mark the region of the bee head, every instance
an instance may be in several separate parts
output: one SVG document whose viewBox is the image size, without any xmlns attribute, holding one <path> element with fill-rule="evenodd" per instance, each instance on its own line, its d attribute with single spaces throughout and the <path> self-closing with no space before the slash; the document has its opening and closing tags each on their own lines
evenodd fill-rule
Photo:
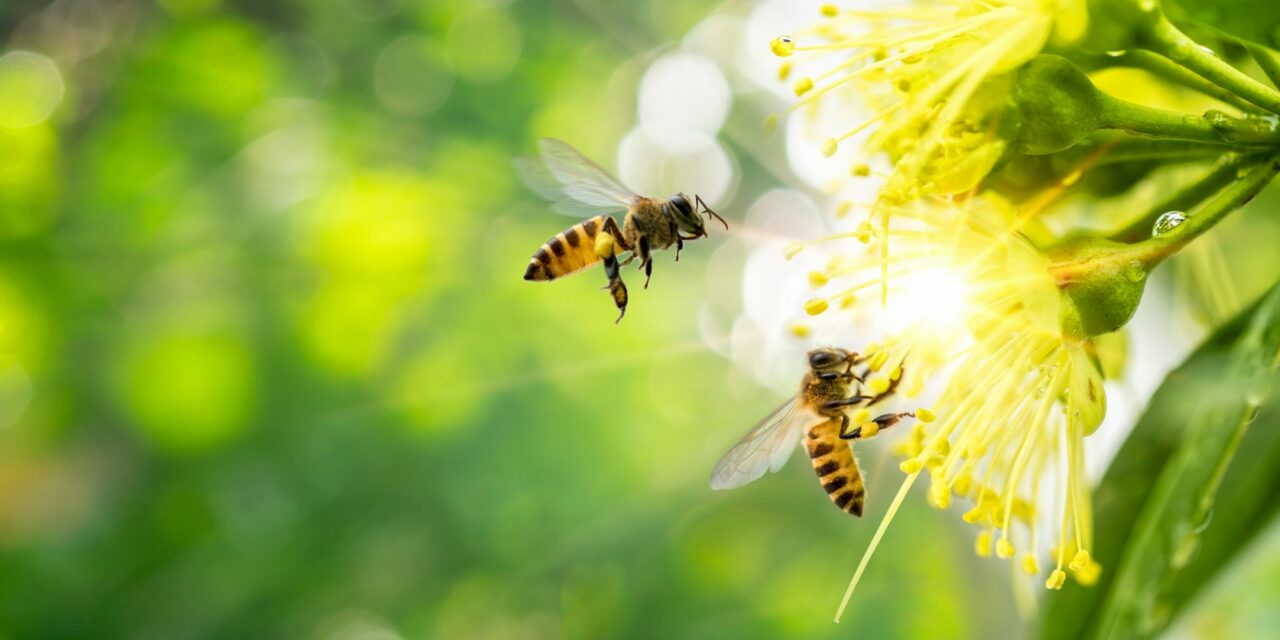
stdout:
<svg viewBox="0 0 1280 640">
<path fill-rule="evenodd" d="M 674 217 L 680 231 L 699 237 L 703 237 L 707 235 L 706 229 L 700 216 L 687 196 L 681 192 L 669 198 L 668 202 L 670 211 Z"/>
<path fill-rule="evenodd" d="M 810 368 L 815 371 L 823 371 L 852 365 L 858 354 L 835 348 L 821 348 L 809 352 L 808 356 Z"/>
</svg>

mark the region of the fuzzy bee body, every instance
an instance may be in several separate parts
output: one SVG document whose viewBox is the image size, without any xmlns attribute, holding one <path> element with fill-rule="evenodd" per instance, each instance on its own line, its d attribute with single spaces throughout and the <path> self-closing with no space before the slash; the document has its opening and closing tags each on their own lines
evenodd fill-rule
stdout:
<svg viewBox="0 0 1280 640">
<path fill-rule="evenodd" d="M 607 287 L 620 313 L 619 322 L 625 313 L 628 295 L 618 269 L 638 257 L 646 276 L 646 289 L 652 272 L 652 252 L 676 246 L 676 261 L 685 241 L 708 236 L 700 213 L 724 221 L 695 195 L 692 200 L 681 192 L 664 200 L 637 195 L 623 186 L 603 169 L 564 142 L 549 139 L 541 141 L 541 162 L 524 159 L 517 161 L 517 168 L 528 185 L 554 203 L 553 209 L 576 215 L 626 210 L 621 229 L 611 215 L 596 215 L 557 234 L 535 252 L 525 270 L 524 280 L 548 281 L 580 271 L 601 261 L 609 281 Z M 619 254 L 628 253 L 625 262 L 618 262 Z"/>
<path fill-rule="evenodd" d="M 862 516 L 866 491 L 850 441 L 873 435 L 870 431 L 864 436 L 862 424 L 851 428 L 846 411 L 848 407 L 871 407 L 894 392 L 893 386 L 879 395 L 865 396 L 856 393 L 867 372 L 854 373 L 854 366 L 860 363 L 858 354 L 840 349 L 827 348 L 812 351 L 808 354 L 809 368 L 795 397 L 782 405 L 763 420 L 723 457 L 712 472 L 711 485 L 712 489 L 730 489 L 760 478 L 767 471 L 777 471 L 783 466 L 798 442 L 803 441 L 821 486 L 836 507 L 854 516 Z M 870 421 L 877 425 L 876 431 L 892 426 L 912 413 L 893 413 L 879 416 Z"/>
</svg>

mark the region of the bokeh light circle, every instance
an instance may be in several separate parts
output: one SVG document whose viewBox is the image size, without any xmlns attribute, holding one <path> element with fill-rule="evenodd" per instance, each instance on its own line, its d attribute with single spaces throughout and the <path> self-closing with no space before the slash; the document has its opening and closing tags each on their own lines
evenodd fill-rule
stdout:
<svg viewBox="0 0 1280 640">
<path fill-rule="evenodd" d="M 642 195 L 664 197 L 680 192 L 696 194 L 713 207 L 730 200 L 736 187 L 737 171 L 729 154 L 714 138 L 703 134 L 690 134 L 678 150 L 666 147 L 650 137 L 644 128 L 636 128 L 627 134 L 619 145 L 618 166 L 620 177 L 626 185 Z"/>
<path fill-rule="evenodd" d="M 728 83 L 717 64 L 705 56 L 689 53 L 674 53 L 656 59 L 645 73 L 639 85 L 638 108 L 640 122 L 647 135 L 670 149 L 683 150 L 701 145 L 696 134 L 713 135 L 719 131 L 728 113 L 731 94 Z"/>
<path fill-rule="evenodd" d="M 14 51 L 0 57 L 0 128 L 24 128 L 38 124 L 49 118 L 64 96 L 65 84 L 56 64 L 48 57 L 27 51 Z"/>
<path fill-rule="evenodd" d="M 449 98 L 453 85 L 453 74 L 448 68 L 440 63 L 437 56 L 433 54 L 431 41 L 421 37 L 405 36 L 393 41 L 381 50 L 375 62 L 373 74 L 374 92 L 380 103 L 391 112 L 404 116 L 421 116 L 441 106 Z"/>
</svg>

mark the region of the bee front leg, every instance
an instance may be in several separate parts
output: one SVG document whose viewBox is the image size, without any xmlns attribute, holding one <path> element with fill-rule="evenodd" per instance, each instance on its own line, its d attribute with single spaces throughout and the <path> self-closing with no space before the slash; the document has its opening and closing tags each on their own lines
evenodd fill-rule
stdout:
<svg viewBox="0 0 1280 640">
<path fill-rule="evenodd" d="M 900 422 L 903 418 L 916 416 L 913 412 L 884 414 L 875 418 L 863 425 L 856 427 L 847 433 L 844 427 L 848 424 L 847 415 L 838 436 L 843 439 L 863 439 L 872 437 L 882 430 L 890 428 Z M 863 431 L 866 426 L 872 427 Z"/>
<path fill-rule="evenodd" d="M 683 247 L 683 239 L 677 232 L 676 236 L 677 240 L 676 241 L 675 262 L 679 262 L 680 253 Z"/>
</svg>

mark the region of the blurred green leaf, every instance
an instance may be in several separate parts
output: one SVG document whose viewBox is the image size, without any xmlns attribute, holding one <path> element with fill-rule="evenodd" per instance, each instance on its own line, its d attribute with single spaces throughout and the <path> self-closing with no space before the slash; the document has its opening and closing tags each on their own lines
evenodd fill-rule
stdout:
<svg viewBox="0 0 1280 640">
<path fill-rule="evenodd" d="M 1164 8 L 1175 21 L 1191 20 L 1220 30 L 1237 37 L 1273 47 L 1280 44 L 1280 6 L 1269 0 L 1215 0 L 1209 3 L 1202 0 L 1164 0 Z"/>
<path fill-rule="evenodd" d="M 1051 599 L 1040 629 L 1041 638 L 1112 637 L 1149 637 L 1163 630 L 1187 602 L 1273 519 L 1280 502 L 1280 399 L 1274 397 L 1280 353 L 1280 287 L 1273 287 L 1263 300 L 1220 329 L 1163 383 L 1111 466 L 1095 494 L 1096 559 L 1104 568 L 1100 581 L 1092 588 L 1073 584 Z"/>
</svg>

